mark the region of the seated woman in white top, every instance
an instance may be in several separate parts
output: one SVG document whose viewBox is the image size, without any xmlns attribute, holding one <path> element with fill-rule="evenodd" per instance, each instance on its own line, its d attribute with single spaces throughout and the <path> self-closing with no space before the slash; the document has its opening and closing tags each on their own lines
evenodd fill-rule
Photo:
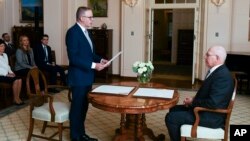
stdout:
<svg viewBox="0 0 250 141">
<path fill-rule="evenodd" d="M 4 41 L 2 40 L 0 40 L 0 82 L 11 83 L 12 83 L 12 86 L 14 98 L 14 104 L 17 105 L 23 105 L 24 103 L 20 98 L 19 96 L 21 91 L 22 83 L 22 82 L 21 78 L 15 76 L 15 75 L 11 69 L 9 65 L 8 58 L 7 54 L 5 52 L 4 54 L 5 46 Z"/>
</svg>

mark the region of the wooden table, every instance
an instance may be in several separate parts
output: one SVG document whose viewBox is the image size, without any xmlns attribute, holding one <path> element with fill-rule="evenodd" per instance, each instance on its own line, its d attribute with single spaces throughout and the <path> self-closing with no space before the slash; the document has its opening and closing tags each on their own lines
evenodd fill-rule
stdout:
<svg viewBox="0 0 250 141">
<path fill-rule="evenodd" d="M 95 107 L 102 110 L 112 112 L 121 113 L 120 128 L 116 129 L 116 134 L 113 141 L 120 141 L 135 140 L 144 141 L 144 135 L 148 135 L 151 139 L 155 141 L 164 140 L 165 136 L 162 134 L 156 137 L 151 129 L 147 127 L 146 122 L 146 118 L 145 113 L 155 112 L 159 110 L 168 109 L 172 107 L 177 104 L 179 99 L 179 94 L 175 89 L 174 94 L 172 99 L 154 98 L 134 97 L 133 95 L 139 87 L 158 88 L 168 88 L 162 84 L 156 83 L 140 84 L 137 82 L 116 82 L 109 85 L 128 86 L 134 86 L 135 88 L 127 96 L 117 95 L 103 94 L 89 93 L 89 102 Z M 163 123 L 164 125 L 164 121 L 158 121 Z"/>
</svg>

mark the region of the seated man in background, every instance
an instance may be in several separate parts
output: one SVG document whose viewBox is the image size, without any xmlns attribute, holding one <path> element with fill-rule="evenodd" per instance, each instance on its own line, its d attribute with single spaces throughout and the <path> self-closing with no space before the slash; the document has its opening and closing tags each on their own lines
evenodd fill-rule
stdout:
<svg viewBox="0 0 250 141">
<path fill-rule="evenodd" d="M 10 41 L 10 35 L 7 33 L 3 33 L 2 36 L 2 38 L 5 44 L 5 52 L 8 56 L 9 58 L 13 55 L 15 55 L 16 49 L 12 43 Z"/>
<path fill-rule="evenodd" d="M 48 45 L 49 36 L 47 34 L 43 34 L 41 38 L 41 43 L 39 43 L 34 49 L 33 48 L 34 52 L 35 61 L 39 69 L 45 71 L 49 74 L 49 84 L 54 85 L 56 85 L 57 78 L 57 74 L 58 72 L 60 73 L 60 77 L 62 84 L 62 85 L 66 85 L 66 78 L 65 73 L 63 68 L 55 64 L 55 62 L 52 62 L 52 60 L 51 47 L 49 46 Z M 58 92 L 58 90 L 54 89 L 49 90 L 52 92 Z"/>
<path fill-rule="evenodd" d="M 230 72 L 224 63 L 226 59 L 227 54 L 225 49 L 221 46 L 216 45 L 208 49 L 207 53 L 205 55 L 205 63 L 209 70 L 203 83 L 199 90 L 194 98 L 189 97 L 184 100 L 182 105 L 176 105 L 175 107 L 171 108 L 165 119 L 166 126 L 167 126 L 171 141 L 180 141 L 180 131 L 181 125 L 186 124 L 193 124 L 195 120 L 193 109 L 196 107 L 202 107 L 214 109 L 219 109 L 217 108 L 225 109 L 227 108 L 232 97 L 234 86 L 234 82 L 232 76 Z M 208 112 L 204 112 L 200 114 L 200 121 L 199 125 L 211 128 L 217 128 L 224 127 L 225 121 L 225 114 L 213 113 Z"/>
</svg>

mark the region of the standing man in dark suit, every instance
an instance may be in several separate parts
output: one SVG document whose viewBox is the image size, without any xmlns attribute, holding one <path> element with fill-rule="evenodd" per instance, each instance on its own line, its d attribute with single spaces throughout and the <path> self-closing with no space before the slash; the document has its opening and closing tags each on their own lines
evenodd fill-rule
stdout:
<svg viewBox="0 0 250 141">
<path fill-rule="evenodd" d="M 10 60 L 10 57 L 13 55 L 15 55 L 16 49 L 12 43 L 11 44 L 10 35 L 7 33 L 3 33 L 2 36 L 2 38 L 5 43 L 5 52 L 8 56 Z"/>
<path fill-rule="evenodd" d="M 37 65 L 39 69 L 43 70 L 50 74 L 49 77 L 50 84 L 55 85 L 57 80 L 57 74 L 59 71 L 60 75 L 60 78 L 63 85 L 66 85 L 66 78 L 65 73 L 63 68 L 55 64 L 55 62 L 52 62 L 52 60 L 51 47 L 48 45 L 49 37 L 47 34 L 43 34 L 41 37 L 41 43 L 38 44 L 33 50 L 34 50 L 34 54 L 36 65 Z M 51 91 L 57 92 L 55 89 Z"/>
<path fill-rule="evenodd" d="M 72 99 L 70 113 L 70 134 L 72 141 L 97 141 L 97 139 L 89 137 L 85 132 L 85 123 L 86 115 L 88 108 L 88 100 L 87 93 L 91 90 L 94 79 L 94 70 L 100 71 L 104 69 L 107 62 L 107 60 L 103 59 L 97 55 L 95 53 L 94 49 L 93 44 L 90 38 L 89 38 L 87 29 L 92 26 L 93 18 L 93 14 L 91 9 L 86 7 L 78 7 L 76 14 L 76 24 L 69 28 L 66 34 L 66 43 L 69 62 L 68 79 L 68 83 L 71 88 L 72 92 Z"/>
<path fill-rule="evenodd" d="M 224 64 L 227 54 L 224 47 L 216 45 L 208 49 L 208 50 L 205 56 L 205 60 L 206 64 L 209 69 L 209 73 L 206 76 L 205 80 L 194 98 L 189 97 L 184 100 L 182 105 L 176 105 L 175 107 L 171 108 L 165 119 L 166 126 L 167 126 L 171 141 L 180 141 L 180 129 L 181 125 L 186 124 L 193 124 L 195 120 L 195 117 L 193 112 L 193 108 L 198 106 L 201 107 L 209 108 L 213 109 L 222 108 L 226 109 L 231 99 L 234 87 L 234 82 L 231 74 L 227 67 Z M 200 116 L 200 123 L 199 125 L 212 128 L 216 128 L 223 127 L 225 122 L 225 114 L 212 113 L 208 112 L 203 112 Z"/>
</svg>

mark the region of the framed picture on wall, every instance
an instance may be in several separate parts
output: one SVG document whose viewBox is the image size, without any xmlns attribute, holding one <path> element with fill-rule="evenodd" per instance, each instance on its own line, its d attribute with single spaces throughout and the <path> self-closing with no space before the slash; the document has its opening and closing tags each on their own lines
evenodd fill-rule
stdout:
<svg viewBox="0 0 250 141">
<path fill-rule="evenodd" d="M 43 21 L 43 0 L 19 0 L 20 2 L 20 12 L 19 10 L 20 16 L 20 22 L 23 23 L 30 23 L 35 21 L 35 17 L 36 18 L 41 22 Z"/>
<path fill-rule="evenodd" d="M 107 17 L 108 4 L 107 1 L 109 0 L 88 0 L 88 7 L 89 7 L 91 8 L 93 12 L 93 16 L 96 17 Z"/>
</svg>

